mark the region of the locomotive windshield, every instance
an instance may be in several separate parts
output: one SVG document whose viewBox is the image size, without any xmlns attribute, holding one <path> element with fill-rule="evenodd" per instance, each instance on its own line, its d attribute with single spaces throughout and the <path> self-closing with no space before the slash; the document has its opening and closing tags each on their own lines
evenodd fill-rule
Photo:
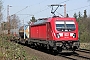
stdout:
<svg viewBox="0 0 90 60">
<path fill-rule="evenodd" d="M 59 31 L 71 31 L 75 30 L 75 25 L 74 21 L 56 21 L 56 29 Z"/>
</svg>

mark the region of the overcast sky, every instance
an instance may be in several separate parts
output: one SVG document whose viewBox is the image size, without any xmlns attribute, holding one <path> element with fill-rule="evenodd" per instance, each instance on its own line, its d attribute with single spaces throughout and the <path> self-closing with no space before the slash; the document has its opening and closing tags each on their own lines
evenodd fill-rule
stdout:
<svg viewBox="0 0 90 60">
<path fill-rule="evenodd" d="M 83 15 L 83 11 L 86 9 L 87 10 L 87 14 L 90 15 L 90 2 L 87 0 L 3 0 L 4 3 L 3 4 L 4 10 L 3 8 L 4 16 L 4 20 L 6 20 L 7 14 L 7 5 L 9 5 L 13 7 L 9 7 L 9 15 L 11 15 L 15 14 L 19 16 L 20 20 L 24 20 L 25 22 L 25 23 L 29 21 L 31 18 L 33 14 L 36 18 L 50 17 L 52 14 L 49 12 L 51 12 L 51 8 L 49 7 L 48 6 L 48 5 L 55 4 L 62 4 L 62 5 L 66 4 L 66 8 L 67 12 L 71 18 L 72 16 L 73 18 L 73 14 L 76 12 L 77 13 L 80 11 Z M 62 7 L 60 7 L 57 11 L 63 15 L 65 14 L 62 12 L 64 12 L 64 8 Z M 25 15 L 20 15 L 20 14 L 24 14 Z M 75 9 L 77 10 L 74 10 Z"/>
</svg>

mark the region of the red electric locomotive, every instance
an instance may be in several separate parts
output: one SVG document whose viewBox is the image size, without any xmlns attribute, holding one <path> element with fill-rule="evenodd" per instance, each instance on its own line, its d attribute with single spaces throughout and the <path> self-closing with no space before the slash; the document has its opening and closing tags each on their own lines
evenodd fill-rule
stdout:
<svg viewBox="0 0 90 60">
<path fill-rule="evenodd" d="M 50 48 L 57 51 L 61 52 L 63 50 L 72 50 L 73 51 L 77 49 L 78 48 L 79 48 L 78 32 L 78 25 L 75 18 L 63 18 L 55 16 L 51 18 L 49 18 L 42 20 L 41 19 L 37 21 L 37 22 L 30 26 L 30 38 L 31 40 L 30 41 L 34 42 L 36 44 L 42 44 L 46 46 L 48 50 L 49 48 L 50 50 Z"/>
</svg>

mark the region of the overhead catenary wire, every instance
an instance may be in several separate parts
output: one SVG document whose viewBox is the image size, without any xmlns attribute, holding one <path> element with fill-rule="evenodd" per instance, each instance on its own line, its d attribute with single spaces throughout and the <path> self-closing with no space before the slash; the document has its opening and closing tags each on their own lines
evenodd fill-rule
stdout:
<svg viewBox="0 0 90 60">
<path fill-rule="evenodd" d="M 45 3 L 43 2 L 47 0 L 44 0 L 38 3 L 33 4 L 35 5 L 30 5 L 33 6 L 38 5 L 42 3 Z"/>
<path fill-rule="evenodd" d="M 31 15 L 34 16 L 32 14 L 16 14 L 19 15 Z"/>
<path fill-rule="evenodd" d="M 47 0 L 44 0 L 38 3 L 36 3 L 33 5 L 27 6 L 19 11 L 14 14 L 17 14 L 26 9 L 33 6 L 43 3 L 43 2 Z M 35 16 L 31 14 L 18 14 L 21 15 L 29 15 L 27 17 L 31 16 Z"/>
<path fill-rule="evenodd" d="M 64 3 L 69 1 L 71 0 L 66 0 L 64 1 L 59 3 L 59 4 Z"/>
<path fill-rule="evenodd" d="M 47 0 L 44 0 L 38 3 L 36 3 L 33 5 L 27 6 L 24 8 L 15 13 L 15 14 L 19 13 L 24 10 L 28 8 L 29 7 L 39 4 L 43 3 L 43 2 Z M 30 17 L 30 14 L 20 14 L 23 15 L 29 15 Z M 33 16 L 33 15 L 32 14 L 32 16 Z"/>
<path fill-rule="evenodd" d="M 88 6 L 85 6 L 74 9 L 67 11 L 68 12 L 69 12 L 80 9 L 85 8 L 90 6 L 90 5 L 86 5 Z"/>
<path fill-rule="evenodd" d="M 33 14 L 16 14 L 19 15 L 29 15 L 24 18 L 22 19 L 25 19 L 31 16 L 35 16 L 35 15 L 47 10 L 48 10 L 48 7 L 44 9 L 37 12 Z M 46 7 L 46 6 L 45 5 L 45 7 Z"/>
<path fill-rule="evenodd" d="M 48 9 L 47 7 L 46 9 L 40 10 L 39 12 L 33 13 L 36 14 L 40 13 Z M 68 2 L 70 0 L 66 0 L 60 3 Z M 47 0 L 43 0 L 42 2 L 43 2 Z M 40 4 L 39 2 L 38 4 Z"/>
<path fill-rule="evenodd" d="M 71 12 L 76 10 L 83 9 L 90 6 L 90 5 L 86 5 L 88 6 L 85 6 L 77 8 L 71 10 L 65 11 L 67 12 Z M 64 13 L 63 11 L 62 13 Z M 59 14 L 59 13 L 58 12 L 58 14 Z"/>
<path fill-rule="evenodd" d="M 27 8 L 29 7 L 27 5 L 26 7 L 15 13 L 16 14 L 26 9 Z"/>
<path fill-rule="evenodd" d="M 34 13 L 36 14 L 40 13 L 48 9 L 48 8 L 44 9 L 39 11 L 40 12 Z M 58 4 L 64 3 L 69 1 L 70 0 L 66 0 L 60 3 Z M 49 4 L 48 6 L 50 7 Z M 61 15 L 60 12 L 59 14 Z"/>
<path fill-rule="evenodd" d="M 34 6 L 35 4 L 34 5 L 27 6 L 19 11 L 14 14 L 16 14 L 22 11 L 31 6 Z M 37 14 L 44 11 L 48 9 L 47 7 L 46 9 L 40 10 L 41 11 L 34 13 Z M 36 3 L 37 6 L 37 4 L 41 4 L 43 2 L 47 0 L 43 0 L 42 2 L 38 3 Z M 68 1 L 70 0 L 66 0 L 62 2 L 60 3 L 63 3 Z"/>
<path fill-rule="evenodd" d="M 27 6 L 19 11 L 14 14 L 16 14 L 28 8 L 29 7 L 31 7 L 35 5 L 40 4 L 45 1 L 47 0 L 43 0 L 42 2 L 36 3 L 33 5 Z"/>
<path fill-rule="evenodd" d="M 63 17 L 65 17 L 63 15 L 56 11 L 57 13 Z"/>
<path fill-rule="evenodd" d="M 46 10 L 48 10 L 48 8 L 41 10 L 33 14 L 34 15 L 38 14 Z M 64 3 L 69 1 L 71 0 L 66 0 L 62 2 L 60 3 Z M 21 10 L 17 12 L 18 13 L 24 10 L 24 9 Z M 78 9 L 72 9 L 74 10 L 69 10 L 71 11 L 76 10 Z M 39 4 L 42 4 L 40 3 L 42 2 L 38 3 L 35 5 Z M 41 1 L 43 2 L 45 0 Z M 34 5 L 30 5 L 33 6 L 34 6 Z M 84 7 L 79 7 L 82 8 Z M 65 11 L 68 12 L 70 11 Z M 58 14 L 60 14 L 59 12 Z M 29 5 L 29 7 L 30 7 L 30 6 Z"/>
<path fill-rule="evenodd" d="M 35 13 L 33 14 L 35 15 L 40 13 L 49 9 L 48 7 Z"/>
<path fill-rule="evenodd" d="M 2 13 L 6 11 L 6 9 L 3 9 Z"/>
<path fill-rule="evenodd" d="M 59 4 L 68 2 L 69 1 L 71 0 L 66 0 L 60 3 Z M 57 13 L 63 17 L 64 17 L 62 14 L 56 11 Z M 65 10 L 64 13 L 66 12 Z"/>
<path fill-rule="evenodd" d="M 31 16 L 35 16 L 31 14 L 16 14 L 19 15 L 28 15 L 24 18 L 23 19 L 27 18 Z"/>
<path fill-rule="evenodd" d="M 53 5 L 57 6 L 55 11 L 54 11 L 52 11 L 53 9 L 53 7 L 52 7 L 51 13 L 53 13 L 56 11 L 56 12 L 60 15 L 63 16 L 63 15 L 57 12 L 56 9 L 57 11 L 57 7 L 58 9 L 59 5 L 62 6 L 64 6 L 64 11 L 65 9 L 64 13 L 64 17 L 65 15 L 66 16 L 65 12 L 66 14 L 66 4 L 62 5 L 60 4 L 62 3 L 64 3 L 69 1 L 71 0 L 66 0 L 58 4 L 47 5 L 50 7 L 53 6 L 55 6 Z M 55 15 L 56 14 L 54 14 L 54 15 Z"/>
</svg>

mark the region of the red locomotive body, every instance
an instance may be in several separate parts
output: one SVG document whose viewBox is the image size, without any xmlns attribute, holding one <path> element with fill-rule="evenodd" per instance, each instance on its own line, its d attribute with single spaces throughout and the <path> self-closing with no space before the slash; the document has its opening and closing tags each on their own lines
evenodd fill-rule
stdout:
<svg viewBox="0 0 90 60">
<path fill-rule="evenodd" d="M 50 18 L 39 20 L 32 25 L 30 27 L 30 42 L 31 40 L 34 44 L 39 45 L 43 45 L 47 47 L 47 49 L 53 49 L 53 50 L 61 52 L 63 50 L 73 50 L 73 51 L 77 49 L 79 47 L 78 32 L 78 23 L 77 23 L 75 18 L 65 18 L 57 17 L 58 16 Z"/>
<path fill-rule="evenodd" d="M 31 26 L 30 31 L 31 32 L 30 35 L 31 33 L 30 37 L 34 39 L 37 39 L 46 40 L 46 34 L 47 32 L 46 31 L 47 27 L 46 29 L 46 24 L 41 24 L 43 25 L 39 25 Z"/>
</svg>

